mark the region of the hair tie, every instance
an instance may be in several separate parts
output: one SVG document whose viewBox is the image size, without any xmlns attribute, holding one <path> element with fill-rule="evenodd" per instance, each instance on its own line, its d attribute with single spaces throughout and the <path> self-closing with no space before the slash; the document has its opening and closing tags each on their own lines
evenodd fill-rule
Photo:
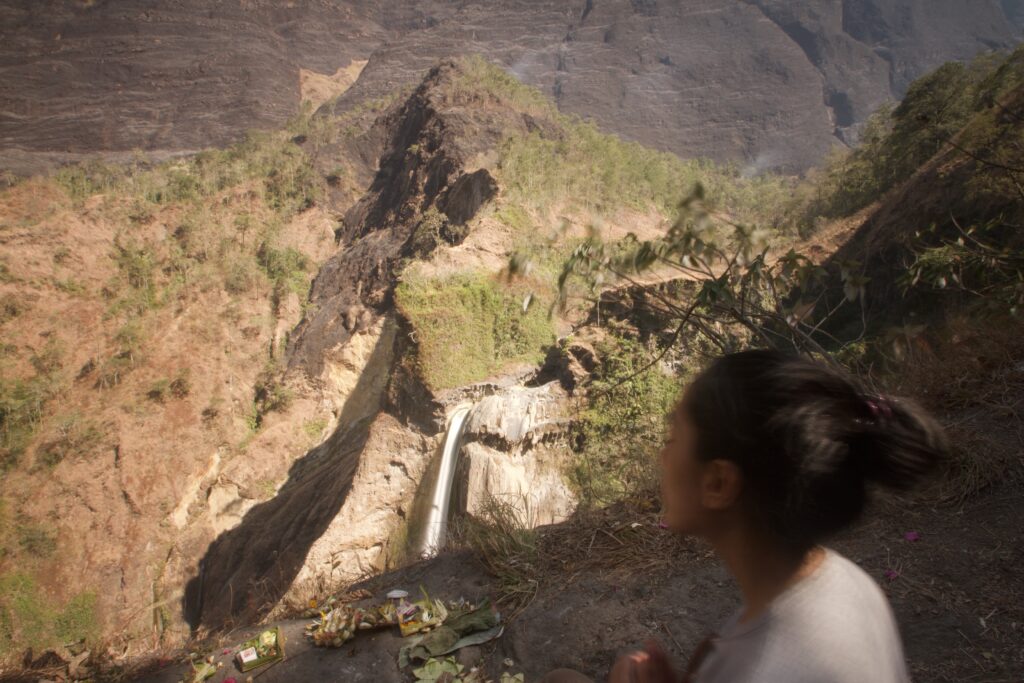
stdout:
<svg viewBox="0 0 1024 683">
<path fill-rule="evenodd" d="M 880 417 L 888 419 L 892 417 L 892 410 L 888 400 L 881 395 L 877 395 L 866 399 L 865 402 L 874 419 L 877 421 Z"/>
</svg>

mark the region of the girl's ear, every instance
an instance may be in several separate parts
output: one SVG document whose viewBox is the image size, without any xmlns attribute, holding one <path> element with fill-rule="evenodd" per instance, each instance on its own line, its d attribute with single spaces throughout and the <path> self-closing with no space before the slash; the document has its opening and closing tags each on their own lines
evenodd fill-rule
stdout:
<svg viewBox="0 0 1024 683">
<path fill-rule="evenodd" d="M 742 488 L 742 474 L 738 466 L 732 461 L 721 459 L 715 459 L 705 464 L 701 478 L 701 502 L 705 508 L 716 510 L 722 510 L 732 507 L 738 499 Z"/>
</svg>

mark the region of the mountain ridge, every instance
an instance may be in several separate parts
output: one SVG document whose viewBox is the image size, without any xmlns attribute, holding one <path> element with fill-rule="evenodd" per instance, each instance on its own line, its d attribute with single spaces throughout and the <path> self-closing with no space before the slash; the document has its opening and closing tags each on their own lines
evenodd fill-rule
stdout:
<svg viewBox="0 0 1024 683">
<path fill-rule="evenodd" d="M 968 8 L 954 0 L 847 1 L 705 0 L 683 6 L 670 2 L 613 0 L 478 2 L 369 3 L 362 0 L 306 0 L 285 5 L 256 1 L 211 7 L 194 0 L 126 7 L 108 2 L 53 2 L 45 13 L 26 0 L 6 0 L 0 7 L 4 38 L 0 52 L 6 75 L 0 90 L 0 167 L 19 173 L 37 170 L 82 153 L 140 150 L 163 153 L 231 143 L 250 127 L 271 128 L 282 124 L 300 105 L 300 69 L 328 75 L 363 59 L 369 63 L 342 103 L 353 106 L 419 80 L 437 59 L 473 51 L 498 61 L 519 78 L 552 96 L 563 111 L 592 118 L 605 130 L 676 154 L 734 161 L 756 168 L 804 169 L 818 162 L 830 145 L 855 142 L 858 124 L 884 100 L 900 97 L 911 79 L 947 60 L 971 58 L 981 50 L 1008 48 L 1019 40 L 1019 2 L 984 0 Z"/>
</svg>

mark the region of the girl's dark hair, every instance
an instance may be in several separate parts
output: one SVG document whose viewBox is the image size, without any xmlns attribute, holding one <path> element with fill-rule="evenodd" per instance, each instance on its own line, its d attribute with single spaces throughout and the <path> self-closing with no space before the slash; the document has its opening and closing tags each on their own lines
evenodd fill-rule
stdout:
<svg viewBox="0 0 1024 683">
<path fill-rule="evenodd" d="M 852 378 L 837 370 L 807 358 L 769 350 L 753 350 L 723 356 L 699 375 L 688 389 L 684 405 L 696 428 L 696 449 L 699 460 L 726 459 L 737 463 L 743 475 L 743 501 L 766 530 L 795 551 L 804 551 L 855 521 L 865 506 L 869 481 L 900 489 L 910 488 L 943 457 L 949 449 L 941 426 L 913 401 L 869 394 Z"/>
</svg>

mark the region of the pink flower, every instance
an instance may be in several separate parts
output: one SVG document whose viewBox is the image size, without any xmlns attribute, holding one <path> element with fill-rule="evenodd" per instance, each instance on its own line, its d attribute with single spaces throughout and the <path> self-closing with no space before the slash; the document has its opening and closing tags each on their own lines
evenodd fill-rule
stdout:
<svg viewBox="0 0 1024 683">
<path fill-rule="evenodd" d="M 663 520 L 665 519 L 660 519 L 658 523 L 658 527 L 662 529 L 667 529 L 669 528 L 668 524 Z"/>
<path fill-rule="evenodd" d="M 915 542 L 920 540 L 920 534 L 916 531 L 908 531 L 902 536 L 906 541 Z"/>
<path fill-rule="evenodd" d="M 884 573 L 884 575 L 888 580 L 893 581 L 899 577 L 900 573 L 893 569 L 887 569 Z"/>
</svg>

